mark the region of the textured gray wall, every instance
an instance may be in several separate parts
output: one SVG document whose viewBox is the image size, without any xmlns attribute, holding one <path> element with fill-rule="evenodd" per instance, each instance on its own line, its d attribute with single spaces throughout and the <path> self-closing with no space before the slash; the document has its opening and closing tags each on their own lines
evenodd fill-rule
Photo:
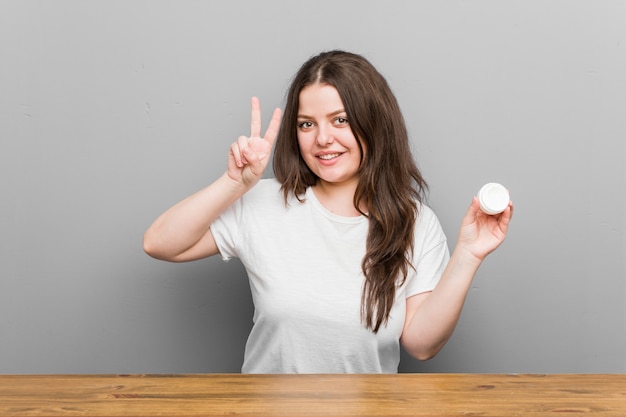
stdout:
<svg viewBox="0 0 626 417">
<path fill-rule="evenodd" d="M 141 251 L 142 232 L 162 210 L 213 180 L 224 171 L 229 144 L 249 127 L 249 96 L 259 95 L 268 118 L 271 106 L 281 105 L 290 78 L 305 59 L 322 50 L 340 48 L 365 54 L 389 80 L 405 113 L 417 160 L 431 186 L 430 204 L 437 212 L 452 243 L 469 200 L 484 182 L 499 181 L 511 189 L 517 212 L 507 242 L 480 268 L 456 333 L 438 357 L 423 364 L 403 357 L 402 371 L 475 372 L 626 372 L 625 256 L 626 1 L 314 1 L 40 1 L 0 1 L 0 373 L 133 373 L 238 372 L 253 311 L 244 271 L 237 261 L 226 263 L 217 258 L 186 264 L 169 264 L 150 259 Z"/>
</svg>

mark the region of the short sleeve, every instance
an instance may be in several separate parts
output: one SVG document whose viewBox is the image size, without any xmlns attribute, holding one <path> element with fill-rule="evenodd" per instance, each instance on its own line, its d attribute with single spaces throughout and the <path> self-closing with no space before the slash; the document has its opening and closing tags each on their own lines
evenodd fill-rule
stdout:
<svg viewBox="0 0 626 417">
<path fill-rule="evenodd" d="M 437 217 L 429 207 L 422 205 L 420 209 L 420 214 L 416 223 L 414 241 L 415 239 L 413 268 L 411 271 L 407 280 L 405 293 L 407 298 L 420 293 L 431 291 L 436 287 L 450 258 L 446 237 Z"/>
<path fill-rule="evenodd" d="M 238 257 L 237 248 L 238 238 L 240 234 L 239 226 L 241 225 L 243 199 L 239 199 L 230 206 L 211 224 L 210 229 L 220 254 L 223 260 L 227 261 L 234 257 Z"/>
<path fill-rule="evenodd" d="M 226 261 L 234 257 L 240 258 L 253 256 L 250 250 L 250 239 L 251 235 L 259 236 L 264 234 L 266 229 L 272 225 L 268 223 L 262 213 L 278 213 L 286 208 L 280 190 L 281 185 L 274 179 L 263 179 L 225 210 L 211 225 L 210 229 L 222 259 Z M 263 220 L 261 225 L 259 218 Z M 247 236 L 246 240 L 242 236 Z"/>
</svg>

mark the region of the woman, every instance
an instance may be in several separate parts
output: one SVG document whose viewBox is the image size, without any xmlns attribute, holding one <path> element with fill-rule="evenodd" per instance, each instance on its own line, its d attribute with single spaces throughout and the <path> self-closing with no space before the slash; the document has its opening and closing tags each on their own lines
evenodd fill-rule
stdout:
<svg viewBox="0 0 626 417">
<path fill-rule="evenodd" d="M 261 138 L 261 114 L 258 99 L 251 99 L 251 136 L 241 136 L 230 148 L 227 172 L 212 184 L 169 209 L 157 219 L 144 236 L 144 250 L 155 258 L 178 262 L 220 254 L 224 260 L 239 256 L 248 273 L 255 307 L 254 326 L 248 339 L 242 373 L 270 373 L 397 372 L 400 344 L 417 359 L 429 359 L 441 349 L 454 330 L 472 280 L 483 259 L 504 240 L 513 211 L 512 204 L 500 215 L 489 216 L 481 212 L 474 198 L 462 222 L 455 250 L 449 256 L 446 239 L 436 216 L 422 201 L 426 184 L 412 158 L 405 124 L 396 100 L 385 80 L 364 57 L 341 51 L 328 51 L 311 58 L 298 71 L 289 90 L 282 126 L 280 109 L 275 109 L 266 134 Z M 277 136 L 274 157 L 275 179 L 261 179 Z"/>
</svg>

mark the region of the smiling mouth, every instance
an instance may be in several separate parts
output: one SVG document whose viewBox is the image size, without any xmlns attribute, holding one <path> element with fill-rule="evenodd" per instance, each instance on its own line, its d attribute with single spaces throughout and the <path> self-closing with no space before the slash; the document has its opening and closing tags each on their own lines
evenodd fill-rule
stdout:
<svg viewBox="0 0 626 417">
<path fill-rule="evenodd" d="M 328 154 L 320 155 L 317 157 L 323 160 L 330 160 L 338 157 L 342 154 L 340 153 L 331 153 L 333 154 Z"/>
</svg>

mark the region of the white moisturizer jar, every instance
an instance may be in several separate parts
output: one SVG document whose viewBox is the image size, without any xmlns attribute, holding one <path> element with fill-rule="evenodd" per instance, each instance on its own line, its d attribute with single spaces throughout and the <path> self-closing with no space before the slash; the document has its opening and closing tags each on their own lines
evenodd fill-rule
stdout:
<svg viewBox="0 0 626 417">
<path fill-rule="evenodd" d="M 510 196 L 508 190 L 502 185 L 498 183 L 487 183 L 482 187 L 478 193 L 478 198 L 481 210 L 488 215 L 493 215 L 501 213 L 508 207 L 510 200 Z"/>
</svg>

